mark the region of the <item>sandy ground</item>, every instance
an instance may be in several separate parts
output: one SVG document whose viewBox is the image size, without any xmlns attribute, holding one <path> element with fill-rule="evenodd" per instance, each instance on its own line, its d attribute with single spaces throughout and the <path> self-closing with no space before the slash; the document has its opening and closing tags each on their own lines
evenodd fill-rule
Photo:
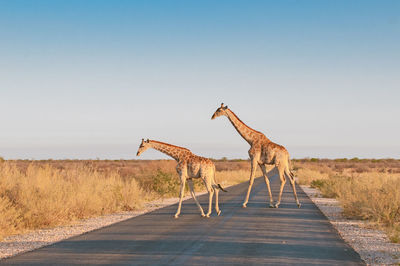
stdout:
<svg viewBox="0 0 400 266">
<path fill-rule="evenodd" d="M 368 223 L 364 221 L 346 219 L 342 214 L 342 209 L 339 203 L 336 199 L 328 198 L 323 198 L 317 189 L 304 186 L 301 186 L 304 191 L 310 198 L 327 217 L 340 234 L 342 238 L 356 250 L 364 261 L 369 265 L 396 265 L 400 264 L 400 244 L 391 243 L 385 233 L 379 230 L 368 228 Z"/>
</svg>

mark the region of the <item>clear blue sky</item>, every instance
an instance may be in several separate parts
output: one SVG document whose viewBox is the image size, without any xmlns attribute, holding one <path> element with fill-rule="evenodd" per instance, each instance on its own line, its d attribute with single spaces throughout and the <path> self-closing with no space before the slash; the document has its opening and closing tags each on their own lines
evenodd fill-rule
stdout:
<svg viewBox="0 0 400 266">
<path fill-rule="evenodd" d="M 2 115 L 0 133 L 0 156 L 7 158 L 57 159 L 61 158 L 134 158 L 141 138 L 149 138 L 187 147 L 197 154 L 208 157 L 247 158 L 248 145 L 237 133 L 225 117 L 211 121 L 210 117 L 221 102 L 226 103 L 242 120 L 274 141 L 285 146 L 294 158 L 311 157 L 335 158 L 340 157 L 400 157 L 400 1 L 136 1 L 3 1 L 0 6 L 0 111 Z M 167 158 L 156 151 L 148 151 L 139 158 Z"/>
</svg>

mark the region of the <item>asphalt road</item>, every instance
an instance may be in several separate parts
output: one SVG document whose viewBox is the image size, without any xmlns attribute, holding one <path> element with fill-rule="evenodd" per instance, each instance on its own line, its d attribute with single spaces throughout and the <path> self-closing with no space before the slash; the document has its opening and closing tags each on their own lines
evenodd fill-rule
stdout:
<svg viewBox="0 0 400 266">
<path fill-rule="evenodd" d="M 248 205 L 244 210 L 241 206 L 247 187 L 247 182 L 230 188 L 228 193 L 220 193 L 221 216 L 215 216 L 215 210 L 211 218 L 201 218 L 193 200 L 184 201 L 180 219 L 173 219 L 177 204 L 140 216 L 79 236 L 30 252 L 0 261 L 0 264 L 10 265 L 15 264 L 43 265 L 66 264 L 106 264 L 115 265 L 119 264 L 142 265 L 213 265 L 217 264 L 236 265 L 266 264 L 297 265 L 362 265 L 363 263 L 358 254 L 348 245 L 341 238 L 325 217 L 299 187 L 298 190 L 299 198 L 302 204 L 301 210 L 296 207 L 290 185 L 286 184 L 280 209 L 267 208 L 267 191 L 263 178 L 256 178 Z M 278 194 L 279 178 L 273 177 L 271 181 L 274 196 Z M 207 195 L 199 198 L 203 207 L 207 206 Z"/>
</svg>

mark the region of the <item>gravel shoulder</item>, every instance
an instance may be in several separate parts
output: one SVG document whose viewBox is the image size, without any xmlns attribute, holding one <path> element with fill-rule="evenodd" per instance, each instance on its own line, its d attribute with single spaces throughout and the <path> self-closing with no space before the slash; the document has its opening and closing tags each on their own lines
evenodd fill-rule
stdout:
<svg viewBox="0 0 400 266">
<path fill-rule="evenodd" d="M 59 226 L 54 228 L 37 230 L 24 234 L 7 237 L 0 242 L 0 260 L 9 257 L 36 249 L 79 235 L 107 226 L 162 208 L 179 202 L 179 198 L 173 198 L 161 199 L 146 203 L 143 210 L 117 213 L 81 220 L 72 225 L 64 226 Z M 204 194 L 207 192 L 197 192 L 196 197 Z M 191 198 L 191 196 L 186 196 L 184 200 Z M 174 216 L 172 212 L 170 216 Z"/>
<path fill-rule="evenodd" d="M 302 189 L 324 214 L 328 218 L 331 223 L 337 230 L 343 239 L 359 253 L 362 259 L 369 265 L 400 265 L 400 244 L 391 243 L 385 233 L 379 230 L 368 228 L 368 223 L 364 221 L 346 219 L 342 214 L 342 209 L 339 203 L 336 199 L 328 198 L 323 198 L 317 189 L 312 188 L 305 186 L 301 186 Z"/>
</svg>

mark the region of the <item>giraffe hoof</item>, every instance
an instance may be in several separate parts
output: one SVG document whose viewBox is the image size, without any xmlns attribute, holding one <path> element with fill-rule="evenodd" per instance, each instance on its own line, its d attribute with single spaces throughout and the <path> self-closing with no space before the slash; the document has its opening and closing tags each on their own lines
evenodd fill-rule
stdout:
<svg viewBox="0 0 400 266">
<path fill-rule="evenodd" d="M 247 204 L 243 204 L 242 207 L 242 208 L 246 208 L 247 206 Z"/>
<path fill-rule="evenodd" d="M 179 218 L 179 215 L 174 215 L 175 220 L 176 219 Z"/>
<path fill-rule="evenodd" d="M 210 214 L 208 214 L 204 217 L 209 218 L 210 218 Z"/>
<path fill-rule="evenodd" d="M 275 208 L 275 207 L 271 202 L 269 205 L 269 208 Z"/>
<path fill-rule="evenodd" d="M 201 217 L 205 217 L 207 216 L 203 213 L 202 212 Z"/>
<path fill-rule="evenodd" d="M 220 209 L 217 213 L 218 217 L 219 215 L 220 217 L 221 211 Z"/>
<path fill-rule="evenodd" d="M 301 208 L 301 203 L 299 203 L 297 204 L 298 208 Z"/>
<path fill-rule="evenodd" d="M 275 204 L 275 208 L 279 208 L 279 204 Z"/>
</svg>

